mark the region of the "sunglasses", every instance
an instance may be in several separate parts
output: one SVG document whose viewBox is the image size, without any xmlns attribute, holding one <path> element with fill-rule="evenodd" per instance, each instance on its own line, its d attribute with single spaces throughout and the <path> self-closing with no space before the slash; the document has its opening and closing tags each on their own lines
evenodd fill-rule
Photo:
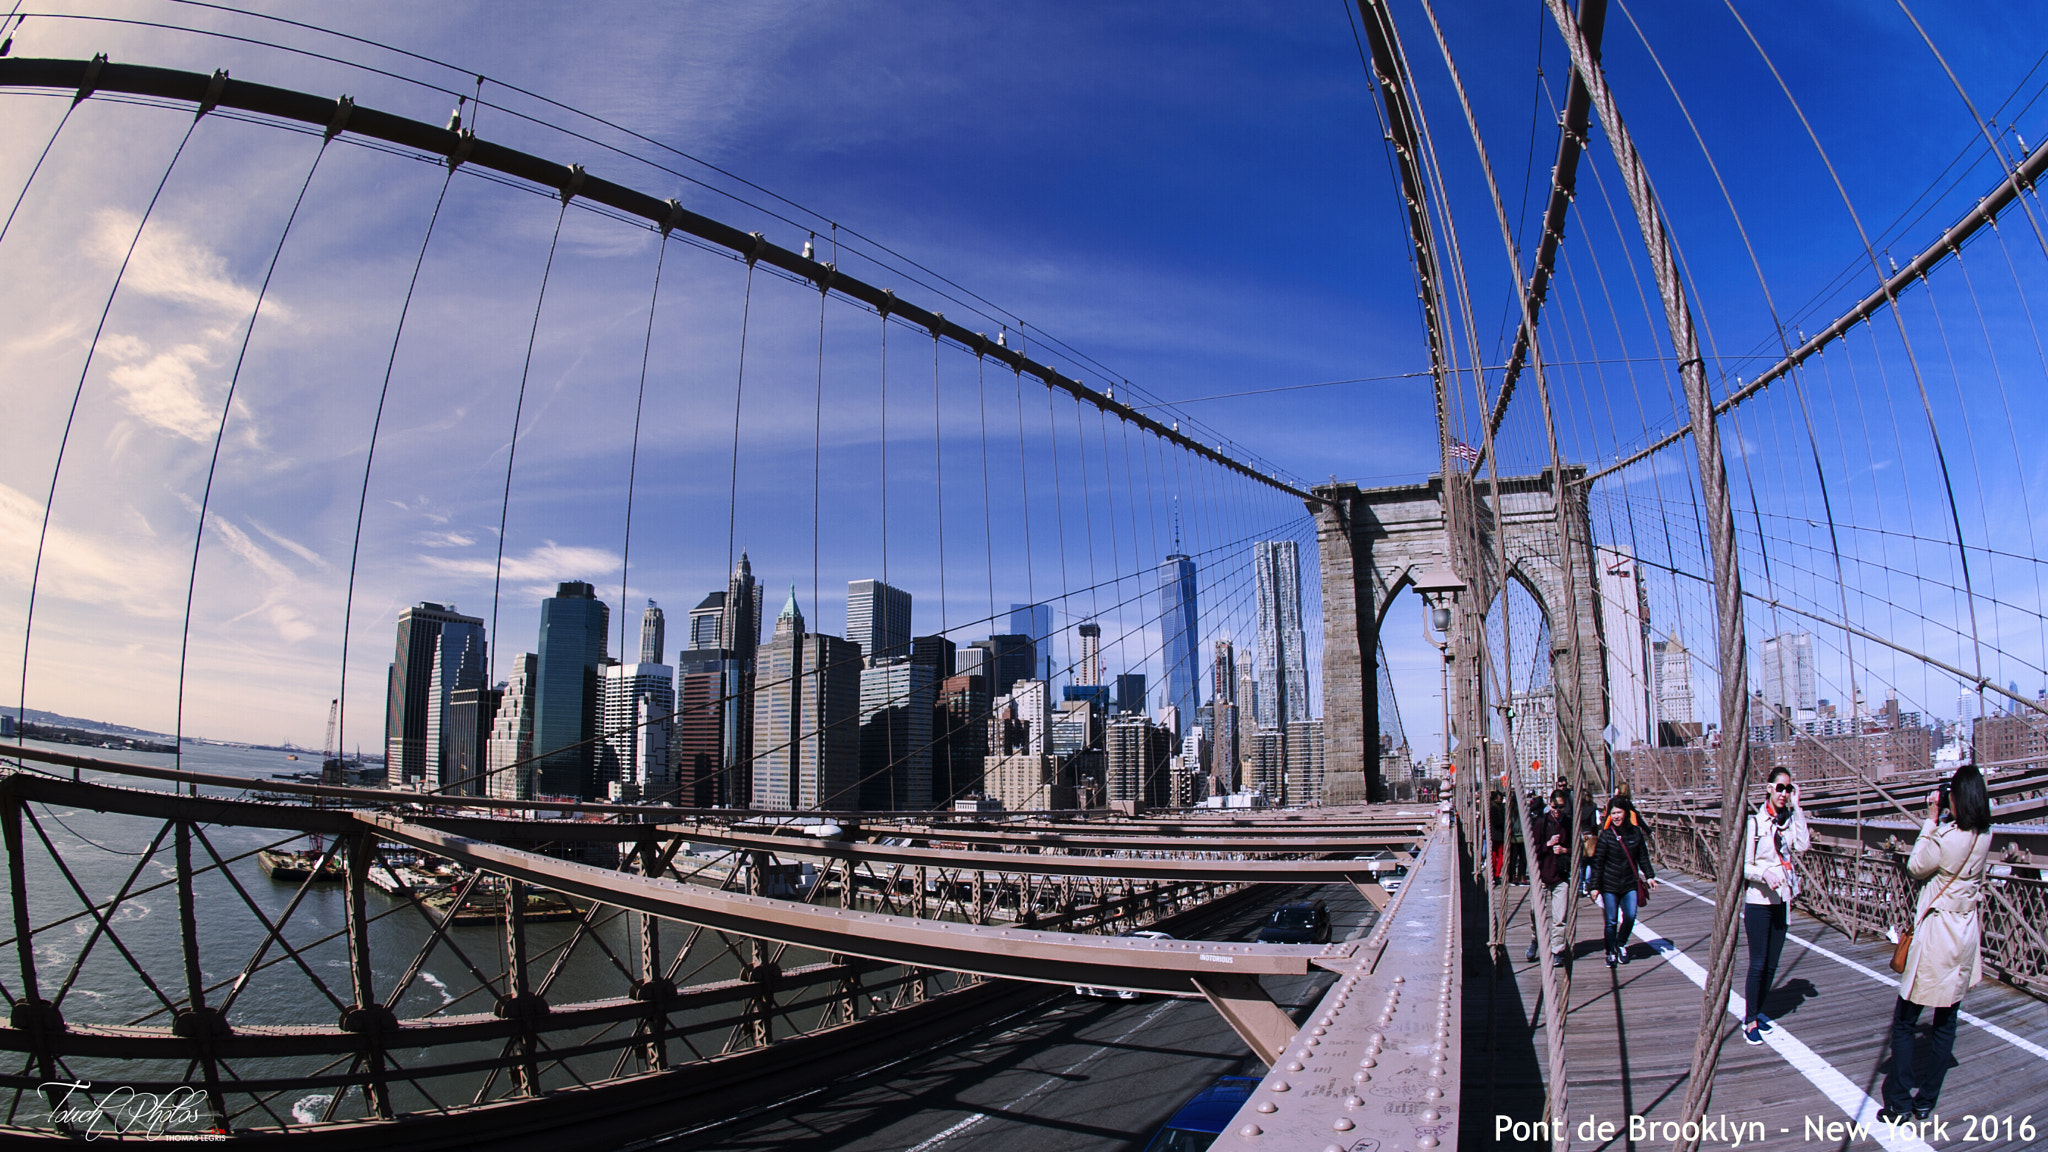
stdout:
<svg viewBox="0 0 2048 1152">
<path fill-rule="evenodd" d="M 1781 793 L 1788 793 L 1793 791 L 1793 785 L 1789 783 L 1779 783 L 1772 786 L 1773 791 Z"/>
</svg>

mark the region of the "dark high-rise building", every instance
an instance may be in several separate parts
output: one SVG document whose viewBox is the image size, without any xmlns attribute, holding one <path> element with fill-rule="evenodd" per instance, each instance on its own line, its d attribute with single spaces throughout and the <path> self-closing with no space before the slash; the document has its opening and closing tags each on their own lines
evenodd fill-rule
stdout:
<svg viewBox="0 0 2048 1152">
<path fill-rule="evenodd" d="M 720 800 L 729 806 L 744 807 L 752 805 L 754 789 L 750 775 L 753 759 L 756 653 L 760 642 L 763 589 L 754 579 L 748 556 L 743 552 L 728 584 L 720 619 L 720 647 L 728 653 L 722 690 L 724 713 L 720 747 L 725 760 L 720 780 Z"/>
<path fill-rule="evenodd" d="M 956 674 L 957 650 L 955 643 L 943 636 L 933 635 L 912 638 L 910 650 L 911 661 L 934 669 L 937 680 L 944 680 Z"/>
<path fill-rule="evenodd" d="M 649 599 L 641 619 L 639 652 L 641 664 L 664 664 L 665 619 L 663 613 L 654 600 Z"/>
<path fill-rule="evenodd" d="M 915 663 L 907 656 L 882 656 L 869 659 L 860 676 L 860 807 L 867 810 L 924 810 L 933 803 L 933 729 L 937 679 L 931 666 Z"/>
<path fill-rule="evenodd" d="M 431 787 L 440 785 L 446 760 L 447 710 L 453 691 L 484 686 L 488 673 L 483 620 L 457 613 L 452 606 L 423 602 L 400 613 L 397 628 L 396 653 L 389 673 L 386 738 L 387 777 L 394 786 L 427 781 Z"/>
<path fill-rule="evenodd" d="M 675 659 L 677 712 L 674 733 L 678 796 L 677 804 L 710 807 L 720 803 L 723 768 L 722 741 L 724 711 L 722 693 L 726 677 L 726 652 L 716 647 L 678 652 Z"/>
<path fill-rule="evenodd" d="M 722 622 L 726 592 L 714 591 L 706 596 L 689 614 L 689 630 L 687 646 L 691 649 L 716 649 L 722 646 Z"/>
<path fill-rule="evenodd" d="M 1168 557 L 1159 569 L 1160 623 L 1165 664 L 1165 697 L 1160 703 L 1175 708 L 1175 736 L 1183 735 L 1196 714 L 1200 677 L 1196 566 L 1190 557 L 1177 553 Z"/>
<path fill-rule="evenodd" d="M 986 654 L 983 674 L 988 678 L 992 697 L 999 697 L 1008 693 L 1017 681 L 1037 678 L 1034 671 L 1038 663 L 1035 644 L 1030 636 L 1022 634 L 998 634 L 987 639 L 973 642 L 970 647 L 983 650 Z"/>
<path fill-rule="evenodd" d="M 910 593 L 875 579 L 849 581 L 847 604 L 847 640 L 861 646 L 863 657 L 869 659 L 909 655 L 912 638 L 912 597 Z"/>
<path fill-rule="evenodd" d="M 1143 673 L 1124 673 L 1116 677 L 1116 712 L 1121 715 L 1138 715 L 1143 716 L 1147 714 L 1147 679 Z"/>
<path fill-rule="evenodd" d="M 537 790 L 544 795 L 595 798 L 596 729 L 599 671 L 607 657 L 608 604 L 596 598 L 593 586 L 585 581 L 560 582 L 556 596 L 543 600 L 539 637 L 535 701 L 534 752 L 538 760 Z"/>
<path fill-rule="evenodd" d="M 987 734 L 991 700 L 983 676 L 965 673 L 948 677 L 939 684 L 935 721 L 934 799 L 943 802 L 983 790 L 983 770 L 987 749 Z"/>
</svg>

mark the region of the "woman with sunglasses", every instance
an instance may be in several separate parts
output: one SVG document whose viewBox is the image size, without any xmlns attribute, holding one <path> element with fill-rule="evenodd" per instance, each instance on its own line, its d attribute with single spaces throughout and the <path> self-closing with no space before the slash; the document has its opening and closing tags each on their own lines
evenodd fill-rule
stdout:
<svg viewBox="0 0 2048 1152">
<path fill-rule="evenodd" d="M 1748 820 L 1744 870 L 1746 886 L 1744 925 L 1750 960 L 1745 990 L 1746 1017 L 1741 1028 L 1744 1041 L 1750 1045 L 1760 1045 L 1773 1024 L 1760 1008 L 1774 981 L 1788 927 L 1789 905 L 1799 892 L 1799 881 L 1793 858 L 1810 846 L 1810 833 L 1804 812 L 1798 807 L 1798 791 L 1788 768 L 1779 766 L 1768 773 L 1764 801 Z"/>
</svg>

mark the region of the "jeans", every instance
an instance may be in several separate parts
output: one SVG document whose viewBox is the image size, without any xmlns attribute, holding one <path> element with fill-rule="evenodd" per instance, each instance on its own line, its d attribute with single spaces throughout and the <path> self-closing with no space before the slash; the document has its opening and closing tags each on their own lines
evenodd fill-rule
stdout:
<svg viewBox="0 0 2048 1152">
<path fill-rule="evenodd" d="M 1745 988 L 1746 1013 L 1745 1025 L 1755 1020 L 1774 981 L 1787 932 L 1789 905 L 1747 903 L 1744 909 L 1744 923 L 1750 959 Z"/>
<path fill-rule="evenodd" d="M 1620 893 L 1606 892 L 1602 893 L 1605 912 L 1605 929 L 1606 947 L 1611 953 L 1626 949 L 1635 924 L 1638 904 L 1638 891 L 1634 887 Z"/>
<path fill-rule="evenodd" d="M 1896 1001 L 1891 1037 L 1891 1068 L 1882 1086 L 1885 1106 L 1895 1112 L 1904 1112 L 1917 1106 L 1930 1109 L 1934 1107 L 1951 1060 L 1960 1004 L 1934 1008 L 1932 1036 L 1932 1062 L 1924 1081 L 1919 1079 L 1915 1067 L 1915 1033 L 1923 1006 L 1901 998 Z M 1913 1096 L 1917 1084 L 1918 1097 Z"/>
<path fill-rule="evenodd" d="M 1543 886 L 1541 899 L 1530 899 L 1533 941 L 1539 945 L 1545 940 L 1546 934 L 1543 916 L 1548 915 L 1547 933 L 1548 947 L 1553 954 L 1562 953 L 1566 947 L 1564 923 L 1571 896 L 1571 886 L 1568 881 Z"/>
</svg>

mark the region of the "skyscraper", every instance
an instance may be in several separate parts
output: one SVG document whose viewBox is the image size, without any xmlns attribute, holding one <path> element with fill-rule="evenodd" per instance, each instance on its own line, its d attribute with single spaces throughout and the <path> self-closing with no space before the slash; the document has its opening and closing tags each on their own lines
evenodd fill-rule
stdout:
<svg viewBox="0 0 2048 1152">
<path fill-rule="evenodd" d="M 1196 566 L 1190 557 L 1176 553 L 1168 556 L 1159 569 L 1160 623 L 1165 664 L 1165 698 L 1161 703 L 1176 708 L 1175 736 L 1181 736 L 1195 715 L 1200 677 Z"/>
<path fill-rule="evenodd" d="M 596 729 L 599 671 L 607 656 L 608 605 L 595 597 L 594 587 L 585 581 L 560 582 L 556 596 L 543 600 L 538 648 L 534 733 L 535 756 L 539 757 L 538 791 L 542 794 L 594 799 L 601 795 L 595 784 L 596 751 L 592 742 Z"/>
<path fill-rule="evenodd" d="M 536 795 L 535 783 L 536 767 L 532 762 L 534 735 L 533 723 L 537 683 L 538 656 L 533 653 L 522 653 L 513 658 L 511 672 L 492 723 L 486 750 L 487 776 L 483 792 L 495 799 L 531 799 Z"/>
<path fill-rule="evenodd" d="M 934 750 L 934 799 L 941 802 L 984 790 L 983 772 L 987 749 L 987 717 L 991 707 L 985 679 L 977 674 L 962 673 L 946 679 L 939 684 L 935 720 L 938 741 Z"/>
<path fill-rule="evenodd" d="M 1661 743 L 1674 737 L 1674 733 L 1664 730 L 1663 725 L 1688 725 L 1695 721 L 1693 696 L 1690 683 L 1690 657 L 1675 629 L 1670 640 L 1651 642 L 1653 683 Z"/>
<path fill-rule="evenodd" d="M 1608 686 L 1608 717 L 1617 734 L 1614 745 L 1617 750 L 1656 743 L 1650 704 L 1652 688 L 1648 665 L 1648 608 L 1640 570 L 1630 550 L 1624 546 L 1599 546 L 1595 552 Z"/>
<path fill-rule="evenodd" d="M 725 761 L 720 778 L 719 797 L 726 805 L 743 807 L 751 804 L 754 791 L 749 774 L 753 760 L 756 655 L 760 642 L 763 589 L 756 583 L 747 554 L 743 551 L 731 577 L 722 603 L 719 644 L 726 654 L 721 696 L 725 705 L 720 746 Z"/>
<path fill-rule="evenodd" d="M 864 658 L 869 659 L 909 655 L 912 636 L 912 597 L 910 593 L 875 579 L 849 581 L 847 605 L 847 640 L 860 645 Z"/>
<path fill-rule="evenodd" d="M 1102 668 L 1100 654 L 1100 643 L 1101 629 L 1099 623 L 1089 622 L 1080 624 L 1077 630 L 1080 638 L 1079 657 L 1074 683 L 1081 686 L 1093 686 L 1102 684 Z"/>
<path fill-rule="evenodd" d="M 654 600 L 649 599 L 641 620 L 639 655 L 639 664 L 658 665 L 664 663 L 665 622 L 663 613 Z"/>
<path fill-rule="evenodd" d="M 677 773 L 678 803 L 706 807 L 718 804 L 721 796 L 720 785 L 724 777 L 722 747 L 724 708 L 721 696 L 726 677 L 725 650 L 715 647 L 679 652 L 676 657 L 676 697 L 678 709 L 672 737 Z M 717 638 L 715 630 L 710 637 L 715 642 Z"/>
<path fill-rule="evenodd" d="M 639 663 L 601 667 L 600 738 L 595 789 L 602 795 L 609 794 L 615 784 L 620 797 L 634 801 L 677 803 L 672 755 L 672 737 L 675 700 L 673 669 L 660 663 Z"/>
<path fill-rule="evenodd" d="M 726 593 L 722 591 L 715 591 L 708 594 L 689 614 L 688 648 L 695 650 L 717 649 L 722 647 L 722 623 Z"/>
<path fill-rule="evenodd" d="M 1294 540 L 1262 541 L 1254 549 L 1257 621 L 1257 678 L 1260 684 L 1256 718 L 1261 727 L 1282 727 L 1294 721 L 1308 719 L 1311 714 L 1302 613 L 1302 597 L 1298 545 Z"/>
<path fill-rule="evenodd" d="M 452 605 L 424 602 L 399 613 L 395 658 L 390 668 L 387 703 L 386 752 L 388 778 L 394 786 L 424 781 L 439 786 L 445 759 L 445 715 L 451 693 L 458 689 L 483 687 L 488 669 L 483 620 L 459 614 Z"/>
<path fill-rule="evenodd" d="M 1027 677 L 1051 682 L 1053 678 L 1052 610 L 1050 604 L 1020 604 L 1012 603 L 1009 615 L 1009 633 L 1027 637 L 1033 644 L 1034 663 Z"/>
<path fill-rule="evenodd" d="M 851 809 L 859 804 L 861 655 L 856 645 L 839 637 L 807 633 L 793 587 L 767 645 L 759 650 L 751 713 L 754 722 L 750 779 L 752 806 L 769 809 Z"/>
<path fill-rule="evenodd" d="M 1235 699 L 1238 681 L 1234 647 L 1228 639 L 1214 642 L 1214 656 L 1211 671 L 1211 695 L 1205 728 L 1211 742 L 1210 769 L 1216 795 L 1235 791 L 1239 758 L 1239 713 Z"/>
<path fill-rule="evenodd" d="M 1029 636 L 1021 634 L 998 634 L 987 639 L 973 642 L 969 648 L 984 650 L 986 655 L 983 673 L 989 680 L 992 696 L 1005 695 L 1017 681 L 1034 679 L 1033 671 L 1037 666 L 1036 647 Z"/>
<path fill-rule="evenodd" d="M 933 727 L 937 679 L 933 666 L 917 663 L 906 655 L 872 657 L 860 673 L 860 807 L 867 810 L 922 810 L 933 806 Z"/>
<path fill-rule="evenodd" d="M 1143 716 L 1147 714 L 1147 679 L 1143 673 L 1123 673 L 1116 676 L 1115 693 L 1116 699 L 1115 708 L 1118 715 L 1133 714 Z"/>
<path fill-rule="evenodd" d="M 957 646 L 952 640 L 940 635 L 913 637 L 910 647 L 910 659 L 914 662 L 934 669 L 936 679 L 943 680 L 956 674 Z"/>
<path fill-rule="evenodd" d="M 1761 688 L 1765 702 L 1774 712 L 1794 722 L 1813 718 L 1818 705 L 1816 672 L 1812 633 L 1802 631 L 1781 634 L 1764 640 L 1761 650 Z"/>
</svg>

